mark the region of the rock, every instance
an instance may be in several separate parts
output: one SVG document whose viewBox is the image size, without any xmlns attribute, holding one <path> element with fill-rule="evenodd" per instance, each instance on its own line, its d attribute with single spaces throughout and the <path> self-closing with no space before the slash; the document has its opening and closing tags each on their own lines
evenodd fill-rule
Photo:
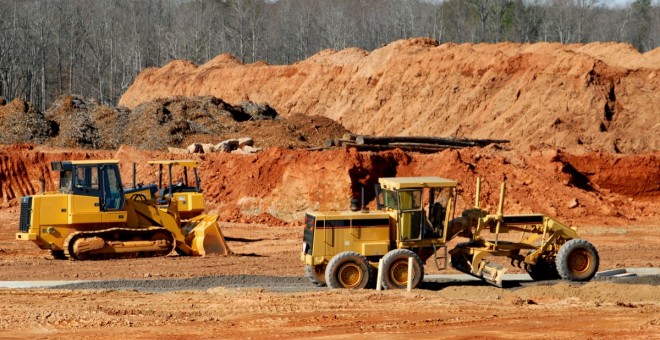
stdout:
<svg viewBox="0 0 660 340">
<path fill-rule="evenodd" d="M 251 153 L 242 149 L 235 149 L 237 150 L 232 150 L 231 153 L 234 154 L 248 155 L 251 154 Z"/>
<path fill-rule="evenodd" d="M 245 101 L 241 103 L 241 107 L 245 113 L 249 114 L 252 120 L 273 119 L 278 116 L 277 112 L 266 103 L 258 104 L 253 102 Z"/>
<path fill-rule="evenodd" d="M 233 149 L 235 149 L 239 147 L 239 140 L 237 139 L 227 139 L 229 140 L 225 140 L 224 142 L 229 144 L 232 148 Z"/>
<path fill-rule="evenodd" d="M 168 152 L 174 154 L 188 154 L 190 153 L 188 149 L 178 148 L 168 147 Z"/>
<path fill-rule="evenodd" d="M 246 147 L 241 148 L 231 151 L 232 154 L 240 154 L 247 155 L 254 154 L 262 150 L 262 148 L 257 148 L 249 146 L 244 146 Z"/>
<path fill-rule="evenodd" d="M 226 152 L 228 153 L 238 148 L 239 146 L 239 140 L 237 139 L 230 139 L 222 142 L 216 145 L 215 146 L 216 151 L 221 152 Z"/>
<path fill-rule="evenodd" d="M 578 207 L 580 205 L 577 199 L 578 198 L 575 198 L 569 202 L 568 207 L 570 209 L 572 209 Z"/>
<path fill-rule="evenodd" d="M 254 144 L 254 140 L 250 137 L 246 137 L 242 138 L 239 138 L 238 141 L 238 147 L 241 148 L 245 146 L 253 146 Z"/>
<path fill-rule="evenodd" d="M 190 153 L 203 153 L 204 151 L 202 145 L 197 143 L 191 143 L 187 148 L 187 149 L 189 152 Z"/>
<path fill-rule="evenodd" d="M 232 151 L 230 144 L 223 142 L 222 142 L 215 145 L 216 152 L 224 152 L 228 153 Z"/>
<path fill-rule="evenodd" d="M 217 150 L 215 146 L 215 145 L 208 143 L 204 143 L 206 144 L 201 144 L 202 148 L 204 153 L 212 153 L 216 151 Z"/>
</svg>

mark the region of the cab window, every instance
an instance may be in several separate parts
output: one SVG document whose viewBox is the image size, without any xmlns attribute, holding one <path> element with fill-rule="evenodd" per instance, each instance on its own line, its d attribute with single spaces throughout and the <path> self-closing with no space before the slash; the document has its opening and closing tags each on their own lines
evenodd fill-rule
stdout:
<svg viewBox="0 0 660 340">
<path fill-rule="evenodd" d="M 112 210 L 119 210 L 123 209 L 124 203 L 123 194 L 121 190 L 121 184 L 117 166 L 103 166 L 102 168 L 105 175 L 104 180 L 103 209 L 107 211 Z"/>
<path fill-rule="evenodd" d="M 398 202 L 396 192 L 389 190 L 381 190 L 384 206 L 391 209 L 396 210 L 398 210 Z"/>
<path fill-rule="evenodd" d="M 99 188 L 98 168 L 95 166 L 78 166 L 76 168 L 75 181 L 74 185 L 76 189 L 86 190 L 98 190 Z"/>
<path fill-rule="evenodd" d="M 64 193 L 68 193 L 71 192 L 72 175 L 72 171 L 70 170 L 62 170 L 64 171 L 60 171 L 60 192 Z"/>
<path fill-rule="evenodd" d="M 409 190 L 405 191 L 399 191 L 401 210 L 417 210 L 421 209 L 422 195 L 422 190 Z"/>
</svg>

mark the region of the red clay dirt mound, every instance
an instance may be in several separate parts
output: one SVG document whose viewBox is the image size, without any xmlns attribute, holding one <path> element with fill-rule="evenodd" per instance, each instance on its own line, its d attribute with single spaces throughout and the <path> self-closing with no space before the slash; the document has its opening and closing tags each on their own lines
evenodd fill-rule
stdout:
<svg viewBox="0 0 660 340">
<path fill-rule="evenodd" d="M 430 155 L 403 152 L 399 150 L 378 153 L 341 150 L 319 152 L 270 148 L 259 154 L 247 156 L 221 153 L 189 155 L 200 161 L 199 173 L 210 211 L 221 215 L 221 219 L 227 221 L 254 222 L 278 225 L 285 221 L 300 222 L 306 210 L 348 209 L 350 199 L 359 197 L 361 186 L 365 185 L 367 202 L 373 208 L 373 185 L 380 176 L 421 176 L 436 175 L 459 180 L 460 196 L 457 208 L 462 209 L 474 203 L 474 181 L 477 176 L 484 178 L 482 205 L 494 212 L 499 198 L 499 184 L 504 179 L 508 183 L 505 210 L 510 213 L 543 212 L 571 223 L 600 225 L 641 223 L 660 217 L 660 189 L 657 185 L 660 181 L 660 153 L 631 156 L 600 154 L 578 156 L 552 151 L 537 151 L 524 155 L 517 152 L 502 152 L 488 148 L 478 149 L 449 150 Z M 59 176 L 50 171 L 50 161 L 69 159 L 120 159 L 125 186 L 130 186 L 132 162 L 137 163 L 137 181 L 144 183 L 156 182 L 155 168 L 145 164 L 147 160 L 171 158 L 177 156 L 161 152 L 145 151 L 123 146 L 117 152 L 105 151 L 87 152 L 24 146 L 0 147 L 0 205 L 15 204 L 19 196 L 33 194 L 40 190 L 39 177 L 46 179 L 46 190 L 55 190 Z M 602 174 L 591 171 L 606 167 L 612 172 Z M 568 208 L 573 199 L 579 203 L 576 207 Z"/>
<path fill-rule="evenodd" d="M 294 65 L 272 66 L 261 64 L 242 65 L 228 55 L 222 55 L 198 67 L 188 62 L 176 61 L 162 67 L 144 70 L 120 100 L 121 106 L 134 107 L 143 102 L 174 95 L 192 96 L 213 95 L 234 103 L 246 100 L 268 103 L 284 116 L 300 113 L 330 117 L 355 133 L 383 135 L 423 135 L 480 138 L 511 139 L 513 148 L 527 152 L 530 145 L 558 147 L 577 154 L 597 150 L 615 153 L 634 153 L 653 152 L 660 149 L 658 109 L 660 105 L 660 55 L 656 50 L 641 54 L 628 44 L 600 43 L 565 45 L 554 43 L 519 44 L 515 43 L 485 44 L 438 44 L 435 40 L 420 38 L 394 42 L 370 53 L 355 48 L 338 51 L 326 50 Z"/>
</svg>

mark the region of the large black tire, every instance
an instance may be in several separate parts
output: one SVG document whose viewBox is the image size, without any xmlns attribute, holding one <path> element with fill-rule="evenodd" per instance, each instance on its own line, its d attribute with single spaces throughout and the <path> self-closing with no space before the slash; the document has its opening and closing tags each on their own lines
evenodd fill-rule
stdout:
<svg viewBox="0 0 660 340">
<path fill-rule="evenodd" d="M 326 283 L 329 288 L 334 288 L 363 289 L 368 285 L 371 275 L 371 269 L 368 260 L 363 256 L 355 252 L 343 252 L 334 256 L 329 262 L 326 268 L 325 275 L 325 279 Z"/>
<path fill-rule="evenodd" d="M 321 265 L 311 266 L 313 265 L 305 265 L 305 274 L 314 285 L 318 287 L 326 287 L 325 272 L 325 268 Z"/>
<path fill-rule="evenodd" d="M 550 263 L 540 257 L 535 265 L 526 265 L 525 268 L 527 272 L 534 281 L 557 280 L 561 278 L 554 263 Z"/>
<path fill-rule="evenodd" d="M 424 268 L 421 260 L 417 254 L 407 249 L 394 249 L 387 253 L 383 258 L 382 281 L 382 285 L 384 289 L 403 289 L 407 288 L 408 272 L 408 260 L 411 256 L 413 259 L 413 267 L 412 288 L 415 288 L 422 282 L 424 274 Z"/>
<path fill-rule="evenodd" d="M 587 281 L 593 278 L 597 271 L 599 266 L 599 254 L 593 245 L 588 241 L 581 239 L 572 239 L 564 244 L 560 249 L 555 260 L 558 272 L 562 279 L 573 281 Z"/>
</svg>

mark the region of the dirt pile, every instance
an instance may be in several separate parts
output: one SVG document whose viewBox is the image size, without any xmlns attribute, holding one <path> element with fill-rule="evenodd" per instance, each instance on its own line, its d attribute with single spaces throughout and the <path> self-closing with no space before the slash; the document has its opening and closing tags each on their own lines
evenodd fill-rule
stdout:
<svg viewBox="0 0 660 340">
<path fill-rule="evenodd" d="M 0 137 L 0 142 L 5 144 L 22 143 L 44 144 L 57 147 L 74 147 L 88 149 L 116 149 L 123 144 L 151 150 L 165 150 L 169 147 L 184 147 L 194 142 L 215 144 L 225 139 L 249 136 L 254 139 L 257 147 L 271 147 L 300 148 L 321 146 L 324 139 L 340 136 L 348 131 L 339 124 L 325 117 L 300 115 L 294 115 L 287 118 L 281 117 L 271 106 L 245 101 L 236 107 L 214 97 L 170 97 L 140 104 L 132 110 L 101 104 L 98 100 L 66 95 L 57 99 L 44 115 L 28 103 L 17 99 L 7 105 L 0 106 L 0 126 L 5 132 Z"/>
<path fill-rule="evenodd" d="M 18 98 L 9 103 L 5 103 L 4 99 L 0 99 L 0 129 L 2 132 L 0 135 L 0 141 L 5 144 L 26 143 L 24 142 L 43 143 L 51 136 L 57 133 L 57 126 L 51 121 L 46 119 L 43 113 L 39 112 L 33 105 Z"/>
<path fill-rule="evenodd" d="M 530 145 L 558 147 L 576 154 L 597 150 L 616 153 L 652 152 L 659 149 L 657 108 L 660 104 L 660 53 L 656 50 L 641 54 L 627 44 L 601 43 L 566 45 L 555 43 L 519 44 L 511 43 L 489 44 L 439 44 L 432 39 L 411 39 L 394 42 L 370 53 L 355 48 L 338 51 L 327 50 L 293 65 L 271 66 L 260 63 L 244 65 L 227 55 L 222 55 L 199 67 L 189 62 L 176 61 L 162 67 L 144 70 L 120 100 L 120 104 L 133 108 L 143 102 L 174 95 L 194 96 L 215 94 L 232 103 L 247 100 L 270 103 L 283 117 L 298 113 L 330 117 L 356 133 L 383 135 L 420 135 L 510 139 L 514 148 L 527 152 Z"/>
<path fill-rule="evenodd" d="M 320 152 L 271 148 L 252 156 L 219 153 L 190 155 L 200 162 L 199 172 L 209 209 L 227 221 L 252 222 L 279 225 L 282 221 L 299 222 L 307 210 L 347 209 L 351 198 L 359 197 L 362 185 L 366 190 L 366 200 L 371 208 L 375 207 L 373 185 L 380 176 L 422 176 L 435 175 L 459 180 L 460 194 L 457 208 L 462 209 L 474 203 L 474 181 L 477 176 L 484 178 L 481 201 L 483 206 L 492 211 L 497 208 L 500 181 L 507 180 L 505 210 L 510 213 L 542 212 L 569 222 L 597 225 L 643 223 L 660 215 L 660 187 L 660 153 L 631 156 L 596 154 L 579 156 L 553 151 L 536 151 L 525 155 L 515 152 L 469 148 L 426 155 L 393 151 L 376 153 L 341 150 Z M 146 164 L 147 160 L 172 158 L 178 156 L 161 152 L 144 151 L 124 146 L 116 152 L 105 151 L 89 152 L 13 146 L 0 148 L 0 184 L 3 204 L 14 204 L 18 196 L 33 194 L 39 190 L 39 177 L 45 178 L 47 190 L 54 190 L 58 181 L 57 174 L 50 172 L 50 161 L 66 159 L 120 159 L 125 185 L 130 185 L 132 162 L 137 163 L 137 181 L 147 184 L 156 181 L 155 169 Z M 593 171 L 600 168 L 608 168 L 602 172 Z"/>
</svg>

